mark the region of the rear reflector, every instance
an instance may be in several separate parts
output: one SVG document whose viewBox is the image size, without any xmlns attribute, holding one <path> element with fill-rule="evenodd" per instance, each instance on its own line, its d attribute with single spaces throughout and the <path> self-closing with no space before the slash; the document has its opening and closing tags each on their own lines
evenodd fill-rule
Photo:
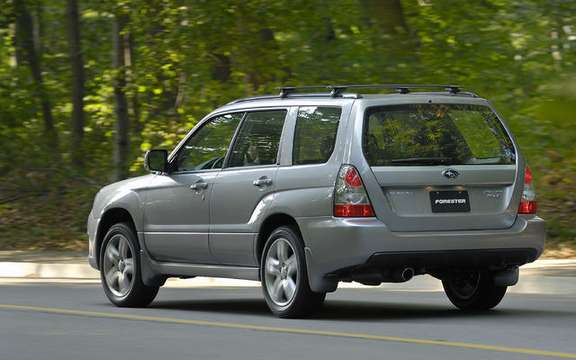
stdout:
<svg viewBox="0 0 576 360">
<path fill-rule="evenodd" d="M 360 204 L 336 204 L 334 208 L 334 216 L 339 217 L 374 217 L 374 212 L 370 204 L 366 205 Z"/>
<path fill-rule="evenodd" d="M 533 184 L 533 176 L 530 168 L 527 165 L 525 169 L 524 180 L 524 187 L 523 192 L 518 211 L 519 214 L 535 214 L 537 210 L 536 193 Z"/>
<path fill-rule="evenodd" d="M 334 210 L 333 212 L 335 217 L 375 217 L 374 211 L 367 194 L 361 178 L 355 167 L 351 165 L 343 165 L 339 171 L 335 186 L 334 197 Z"/>
<path fill-rule="evenodd" d="M 535 214 L 537 210 L 537 202 L 535 201 L 527 201 L 521 200 L 518 212 L 520 214 Z"/>
</svg>

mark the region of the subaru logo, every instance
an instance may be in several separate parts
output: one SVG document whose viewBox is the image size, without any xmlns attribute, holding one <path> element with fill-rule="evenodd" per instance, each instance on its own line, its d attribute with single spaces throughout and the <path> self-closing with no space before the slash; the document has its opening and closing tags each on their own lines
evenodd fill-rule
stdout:
<svg viewBox="0 0 576 360">
<path fill-rule="evenodd" d="M 445 170 L 442 173 L 442 175 L 449 179 L 454 179 L 458 177 L 460 175 L 459 172 L 453 169 L 450 168 Z"/>
</svg>

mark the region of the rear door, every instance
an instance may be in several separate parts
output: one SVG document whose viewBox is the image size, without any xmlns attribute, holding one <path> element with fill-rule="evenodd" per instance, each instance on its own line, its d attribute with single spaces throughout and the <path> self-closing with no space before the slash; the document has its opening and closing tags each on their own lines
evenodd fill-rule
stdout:
<svg viewBox="0 0 576 360">
<path fill-rule="evenodd" d="M 367 187 L 378 217 L 394 231 L 413 231 L 499 229 L 510 227 L 514 222 L 521 189 L 517 177 L 517 155 L 512 140 L 496 115 L 488 106 L 467 104 L 439 104 L 423 103 L 369 107 L 366 111 L 363 122 L 363 147 L 364 155 L 376 179 L 377 185 Z"/>
<path fill-rule="evenodd" d="M 231 265 L 257 265 L 257 260 L 254 256 L 255 234 L 252 229 L 250 219 L 258 203 L 276 189 L 276 175 L 278 167 L 279 144 L 287 113 L 287 109 L 273 109 L 247 112 L 233 143 L 226 162 L 226 166 L 220 171 L 214 182 L 211 204 L 211 222 L 210 245 L 211 252 L 219 263 Z"/>
</svg>

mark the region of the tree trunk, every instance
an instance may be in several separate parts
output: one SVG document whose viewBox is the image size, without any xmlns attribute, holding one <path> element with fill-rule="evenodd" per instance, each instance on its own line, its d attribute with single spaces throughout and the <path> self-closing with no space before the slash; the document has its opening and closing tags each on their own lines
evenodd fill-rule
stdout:
<svg viewBox="0 0 576 360">
<path fill-rule="evenodd" d="M 374 67 L 374 74 L 377 74 L 376 82 L 406 82 L 413 78 L 413 74 L 399 67 L 400 64 L 412 64 L 414 71 L 414 66 L 419 62 L 418 55 L 418 42 L 416 37 L 412 34 L 406 19 L 403 6 L 401 0 L 359 0 L 364 15 L 365 23 L 371 33 L 371 51 L 374 58 L 371 62 Z"/>
<path fill-rule="evenodd" d="M 59 154 L 58 145 L 58 137 L 54 126 L 54 122 L 51 105 L 47 92 L 45 88 L 41 64 L 41 54 L 37 51 L 41 49 L 39 33 L 37 29 L 39 25 L 39 19 L 35 21 L 25 1 L 26 0 L 18 0 L 13 3 L 16 22 L 16 34 L 17 44 L 20 49 L 21 59 L 30 69 L 34 85 L 34 94 L 40 105 L 42 113 L 44 126 L 44 135 L 46 143 L 53 150 L 53 154 Z"/>
<path fill-rule="evenodd" d="M 126 43 L 127 51 L 124 51 L 128 58 L 124 60 L 129 72 L 127 78 L 127 82 L 133 84 L 135 83 L 135 74 L 134 76 L 136 58 L 135 41 L 134 34 L 128 33 L 126 39 Z M 140 134 L 144 129 L 144 125 L 141 118 L 140 104 L 138 91 L 136 90 L 131 92 L 130 102 L 132 113 L 132 128 L 135 134 Z"/>
<path fill-rule="evenodd" d="M 408 27 L 405 21 L 401 0 L 360 0 L 362 6 L 364 10 L 366 21 L 375 25 L 382 32 L 390 35 L 399 33 L 408 32 Z"/>
<path fill-rule="evenodd" d="M 116 128 L 114 154 L 114 179 L 118 181 L 128 177 L 129 139 L 129 126 L 128 103 L 125 90 L 126 86 L 126 63 L 125 58 L 126 34 L 125 30 L 128 18 L 124 15 L 118 15 L 114 18 L 113 29 L 114 55 L 113 64 L 115 71 L 114 91 L 116 119 Z"/>
<path fill-rule="evenodd" d="M 82 53 L 80 29 L 80 21 L 77 0 L 67 0 L 67 8 L 68 28 L 69 44 L 70 60 L 72 72 L 72 97 L 73 109 L 71 121 L 72 138 L 71 141 L 71 156 L 73 164 L 79 167 L 83 165 L 83 144 L 85 117 L 84 108 L 85 79 L 83 58 Z"/>
<path fill-rule="evenodd" d="M 231 74 L 231 61 L 230 56 L 218 53 L 213 53 L 214 62 L 212 66 L 212 72 L 211 70 L 212 79 L 221 82 L 225 82 L 229 81 Z"/>
</svg>

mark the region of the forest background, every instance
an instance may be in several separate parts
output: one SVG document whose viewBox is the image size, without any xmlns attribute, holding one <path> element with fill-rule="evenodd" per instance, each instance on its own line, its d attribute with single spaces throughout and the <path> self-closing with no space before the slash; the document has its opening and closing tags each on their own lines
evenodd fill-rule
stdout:
<svg viewBox="0 0 576 360">
<path fill-rule="evenodd" d="M 86 248 L 85 222 L 95 193 L 103 184 L 143 173 L 143 153 L 150 148 L 172 148 L 202 117 L 216 107 L 239 97 L 276 92 L 276 86 L 357 83 L 457 83 L 491 100 L 512 127 L 534 173 L 538 192 L 539 214 L 547 220 L 548 254 L 555 256 L 576 256 L 576 192 L 576 2 L 559 0 L 313 0 L 0 0 L 0 250 L 82 250 Z"/>
</svg>

